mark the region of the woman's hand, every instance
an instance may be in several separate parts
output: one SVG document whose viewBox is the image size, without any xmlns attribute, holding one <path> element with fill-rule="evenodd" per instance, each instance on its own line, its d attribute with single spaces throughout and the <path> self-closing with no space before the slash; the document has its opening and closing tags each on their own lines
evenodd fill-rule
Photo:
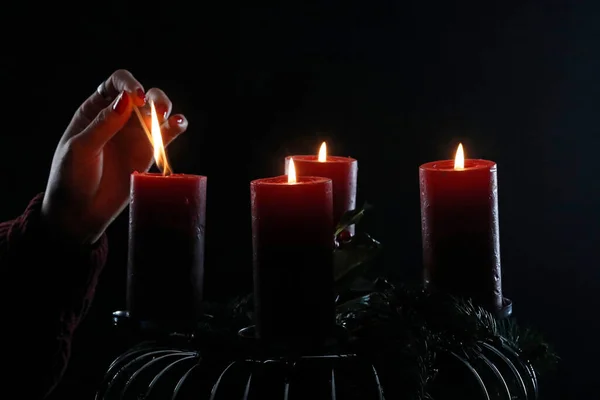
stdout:
<svg viewBox="0 0 600 400">
<path fill-rule="evenodd" d="M 147 119 L 146 126 L 150 127 L 149 101 L 154 102 L 158 115 L 165 146 L 187 129 L 187 121 L 183 115 L 171 115 L 172 103 L 161 89 L 152 88 L 145 94 L 142 86 L 127 70 L 117 70 L 79 107 L 56 148 L 42 206 L 42 219 L 66 239 L 79 244 L 91 244 L 98 240 L 109 225 L 127 205 L 129 200 L 130 176 L 134 171 L 147 171 L 153 163 L 153 148 L 137 117 L 131 113 L 136 105 Z"/>
</svg>

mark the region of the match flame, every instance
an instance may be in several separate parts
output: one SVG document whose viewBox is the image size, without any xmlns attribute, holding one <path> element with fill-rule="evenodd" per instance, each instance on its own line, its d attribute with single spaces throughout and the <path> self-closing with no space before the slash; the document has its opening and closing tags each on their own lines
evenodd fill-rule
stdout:
<svg viewBox="0 0 600 400">
<path fill-rule="evenodd" d="M 462 143 L 459 143 L 456 153 L 454 163 L 454 168 L 455 170 L 459 170 L 464 169 L 464 153 Z"/>
<path fill-rule="evenodd" d="M 158 119 L 155 107 L 153 102 L 150 102 L 151 110 L 151 127 L 152 143 L 154 150 L 154 157 L 157 167 L 162 170 L 163 176 L 171 175 L 172 171 L 169 165 L 163 143 L 162 136 Z"/>
<path fill-rule="evenodd" d="M 292 158 L 289 162 L 288 172 L 287 177 L 288 175 L 288 183 L 297 183 L 295 166 Z"/>
<path fill-rule="evenodd" d="M 320 148 L 318 155 L 318 161 L 321 162 L 326 162 L 327 156 L 327 149 L 326 142 L 323 142 Z"/>
</svg>

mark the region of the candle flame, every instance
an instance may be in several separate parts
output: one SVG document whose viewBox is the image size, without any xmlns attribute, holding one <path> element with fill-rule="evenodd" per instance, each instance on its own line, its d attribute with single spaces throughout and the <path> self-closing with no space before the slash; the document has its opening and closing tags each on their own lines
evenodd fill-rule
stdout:
<svg viewBox="0 0 600 400">
<path fill-rule="evenodd" d="M 154 102 L 150 102 L 151 110 L 151 125 L 152 143 L 154 151 L 154 157 L 157 167 L 161 169 L 164 176 L 171 175 L 172 171 L 169 165 L 163 143 L 162 136 L 158 119 L 155 107 Z"/>
<path fill-rule="evenodd" d="M 454 163 L 454 168 L 455 170 L 459 170 L 464 169 L 464 152 L 463 148 L 462 143 L 459 143 L 456 153 Z"/>
<path fill-rule="evenodd" d="M 293 160 L 294 159 L 290 159 L 289 164 L 287 176 L 288 176 L 288 183 L 295 183 L 297 182 L 296 175 L 295 166 Z"/>
<path fill-rule="evenodd" d="M 320 148 L 318 155 L 318 161 L 321 162 L 326 162 L 327 156 L 327 149 L 326 142 L 323 142 Z"/>
</svg>

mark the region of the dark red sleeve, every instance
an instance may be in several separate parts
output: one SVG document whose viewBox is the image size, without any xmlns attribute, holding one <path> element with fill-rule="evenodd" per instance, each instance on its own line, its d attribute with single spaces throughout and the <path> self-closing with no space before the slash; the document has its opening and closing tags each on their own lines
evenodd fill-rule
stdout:
<svg viewBox="0 0 600 400">
<path fill-rule="evenodd" d="M 14 220 L 0 223 L 0 300 L 2 349 L 0 347 L 0 359 L 6 372 L 0 372 L 0 387 L 15 394 L 15 398 L 32 399 L 42 399 L 55 387 L 64 372 L 69 358 L 73 332 L 89 307 L 94 294 L 99 275 L 105 263 L 107 252 L 107 241 L 105 235 L 95 244 L 88 248 L 68 246 L 60 241 L 50 227 L 44 226 L 39 217 L 42 198 L 42 193 L 34 198 L 22 215 Z"/>
</svg>

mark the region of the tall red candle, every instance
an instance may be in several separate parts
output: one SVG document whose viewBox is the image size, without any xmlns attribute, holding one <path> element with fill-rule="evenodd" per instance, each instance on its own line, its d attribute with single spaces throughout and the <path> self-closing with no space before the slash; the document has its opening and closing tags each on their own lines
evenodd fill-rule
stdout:
<svg viewBox="0 0 600 400">
<path fill-rule="evenodd" d="M 164 173 L 133 173 L 131 177 L 128 269 L 127 278 L 127 305 L 130 315 L 137 320 L 158 324 L 188 324 L 196 319 L 201 313 L 200 307 L 203 289 L 204 237 L 207 177 L 202 176 L 170 173 L 155 114 L 152 106 L 153 124 L 152 134 L 156 161 Z"/>
<path fill-rule="evenodd" d="M 332 183 L 330 179 L 319 177 L 295 177 L 292 167 L 289 175 L 255 180 L 250 183 L 251 195 L 255 319 L 257 337 L 267 341 L 284 342 L 317 342 L 330 336 L 335 323 L 333 274 Z"/>
<path fill-rule="evenodd" d="M 289 163 L 293 158 L 297 176 L 314 176 L 331 178 L 333 187 L 333 223 L 337 224 L 345 212 L 356 208 L 357 179 L 358 164 L 356 159 L 350 157 L 328 156 L 325 141 L 321 147 L 318 155 L 297 155 L 285 157 L 285 173 L 288 174 Z M 349 233 L 354 234 L 354 225 L 348 228 Z"/>
<path fill-rule="evenodd" d="M 498 213 L 497 170 L 496 162 L 477 159 L 465 159 L 461 144 L 454 160 L 435 161 L 421 165 L 419 169 L 424 267 L 424 278 L 426 286 L 431 290 L 444 292 L 459 297 L 472 299 L 476 303 L 492 311 L 501 309 L 503 300 L 502 295 Z"/>
</svg>

